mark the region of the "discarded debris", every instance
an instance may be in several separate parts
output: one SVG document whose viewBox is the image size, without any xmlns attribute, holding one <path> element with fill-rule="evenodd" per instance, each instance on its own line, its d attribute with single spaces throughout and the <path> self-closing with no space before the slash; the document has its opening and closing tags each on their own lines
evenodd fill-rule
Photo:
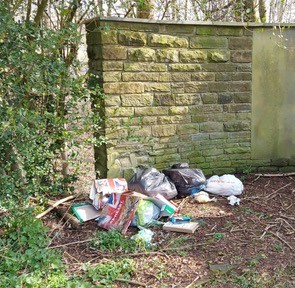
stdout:
<svg viewBox="0 0 295 288">
<path fill-rule="evenodd" d="M 199 203 L 206 203 L 211 202 L 215 202 L 218 200 L 215 197 L 211 198 L 210 197 L 208 193 L 204 191 L 201 191 L 196 194 L 192 196 L 193 201 Z"/>
<path fill-rule="evenodd" d="M 82 203 L 76 203 L 71 206 L 71 210 L 75 216 L 79 219 L 80 222 L 84 222 L 98 218 L 100 215 L 99 211 L 95 209 L 93 205 L 92 205 L 88 203 L 84 202 Z"/>
<path fill-rule="evenodd" d="M 187 222 L 173 223 L 169 221 L 170 222 L 166 222 L 163 226 L 163 230 L 178 232 L 186 233 L 190 233 L 190 234 L 194 233 L 199 226 L 199 223 L 197 222 Z"/>
<path fill-rule="evenodd" d="M 143 228 L 145 227 L 138 226 L 139 230 L 140 229 L 138 233 L 132 236 L 131 239 L 133 239 L 139 242 L 143 242 L 144 244 L 148 246 L 151 245 L 152 237 L 154 234 L 154 232 L 149 229 Z"/>
<path fill-rule="evenodd" d="M 229 200 L 229 204 L 233 206 L 236 205 L 240 205 L 240 199 L 237 197 L 233 195 L 232 195 L 228 197 L 227 196 L 227 200 Z"/>
<path fill-rule="evenodd" d="M 101 211 L 101 215 L 98 219 L 98 225 L 102 228 L 109 230 L 117 230 L 123 234 L 125 234 L 135 214 L 136 209 L 140 198 L 132 193 L 124 192 L 126 193 L 112 193 L 109 198 L 108 201 Z"/>
<path fill-rule="evenodd" d="M 163 170 L 163 173 L 170 178 L 175 185 L 178 193 L 178 197 L 186 197 L 195 194 L 205 188 L 206 178 L 201 169 L 190 168 L 188 163 L 179 163 L 174 165 L 169 169 Z"/>
<path fill-rule="evenodd" d="M 93 206 L 99 210 L 102 209 L 107 202 L 109 197 L 111 193 L 120 193 L 128 191 L 128 187 L 126 179 L 122 178 L 114 178 L 112 179 L 101 179 L 95 180 L 91 188 L 89 197 L 93 202 Z"/>
<path fill-rule="evenodd" d="M 162 195 L 168 200 L 173 198 L 177 196 L 177 191 L 175 186 L 173 182 L 164 174 L 160 172 L 155 168 L 145 168 L 143 169 L 139 169 L 128 182 L 128 188 L 133 191 L 139 192 L 148 196 L 152 197 L 158 194 Z"/>
<path fill-rule="evenodd" d="M 244 189 L 243 183 L 239 180 L 236 176 L 228 174 L 223 174 L 225 175 L 219 176 L 215 175 L 209 178 L 205 187 L 204 190 L 210 193 L 222 196 L 240 195 Z"/>
<path fill-rule="evenodd" d="M 161 208 L 159 207 L 151 201 L 146 199 L 140 199 L 138 204 L 134 218 L 132 222 L 133 227 L 134 226 L 144 226 L 148 225 L 155 220 L 159 218 L 161 212 Z"/>
</svg>

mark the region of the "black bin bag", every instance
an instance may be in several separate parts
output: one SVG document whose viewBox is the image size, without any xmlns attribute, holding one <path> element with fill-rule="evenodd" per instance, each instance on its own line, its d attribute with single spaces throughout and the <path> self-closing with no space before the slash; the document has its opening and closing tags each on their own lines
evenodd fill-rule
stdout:
<svg viewBox="0 0 295 288">
<path fill-rule="evenodd" d="M 152 197 L 157 194 L 160 194 L 169 200 L 177 196 L 177 190 L 175 186 L 166 175 L 160 172 L 155 168 L 142 168 L 138 170 L 128 182 L 128 189 L 134 191 L 139 192 L 148 196 Z"/>
<path fill-rule="evenodd" d="M 204 188 L 206 183 L 206 178 L 203 173 L 201 169 L 193 168 L 189 168 L 189 165 L 186 163 L 179 163 L 174 165 L 169 169 L 163 170 L 163 173 L 170 178 L 175 185 L 178 192 L 178 197 L 186 197 L 195 194 Z"/>
</svg>

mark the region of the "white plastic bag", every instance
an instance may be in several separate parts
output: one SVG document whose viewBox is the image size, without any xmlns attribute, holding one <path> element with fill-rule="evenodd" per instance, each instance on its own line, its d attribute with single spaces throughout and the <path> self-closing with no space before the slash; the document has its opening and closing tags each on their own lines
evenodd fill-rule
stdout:
<svg viewBox="0 0 295 288">
<path fill-rule="evenodd" d="M 205 187 L 204 190 L 213 194 L 223 196 L 240 195 L 242 192 L 244 188 L 243 184 L 238 178 L 233 175 L 227 174 L 224 175 L 219 177 L 220 176 L 215 175 L 209 178 Z"/>
<path fill-rule="evenodd" d="M 240 199 L 237 197 L 233 195 L 230 195 L 232 196 L 227 197 L 227 201 L 228 200 L 230 205 L 234 206 L 236 205 L 240 205 Z"/>
</svg>

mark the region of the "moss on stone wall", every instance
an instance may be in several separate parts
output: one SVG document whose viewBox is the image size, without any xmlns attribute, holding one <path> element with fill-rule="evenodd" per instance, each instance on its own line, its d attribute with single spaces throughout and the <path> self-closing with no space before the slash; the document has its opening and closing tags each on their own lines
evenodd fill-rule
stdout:
<svg viewBox="0 0 295 288">
<path fill-rule="evenodd" d="M 189 162 L 190 166 L 202 168 L 205 174 L 239 172 L 250 166 L 255 171 L 265 170 L 274 171 L 289 165 L 295 166 L 295 161 L 287 160 L 268 161 L 251 159 L 251 150 L 252 66 L 252 35 L 249 30 L 239 26 L 189 25 L 175 23 L 171 25 L 164 22 L 132 22 L 108 20 L 101 21 L 97 19 L 87 25 L 87 34 L 88 54 L 92 71 L 101 77 L 100 84 L 106 96 L 106 114 L 114 128 L 107 127 L 107 136 L 112 140 L 107 151 L 109 175 L 130 177 L 137 165 L 142 164 L 153 166 L 160 169 L 167 168 L 177 162 Z M 108 29 L 99 30 L 107 24 Z"/>
</svg>

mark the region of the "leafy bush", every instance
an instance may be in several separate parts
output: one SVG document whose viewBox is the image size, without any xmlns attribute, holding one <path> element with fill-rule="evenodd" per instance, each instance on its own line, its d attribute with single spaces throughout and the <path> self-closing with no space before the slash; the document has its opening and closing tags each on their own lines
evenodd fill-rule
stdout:
<svg viewBox="0 0 295 288">
<path fill-rule="evenodd" d="M 0 242 L 1 259 L 0 264 L 0 279 L 1 287 L 17 287 L 23 282 L 29 285 L 33 278 L 43 278 L 51 271 L 57 271 L 62 268 L 60 255 L 56 252 L 50 249 L 46 249 L 49 242 L 46 229 L 40 220 L 38 220 L 33 217 L 31 209 L 25 209 L 10 215 L 9 219 L 5 218 L 1 221 L 2 235 Z"/>
<path fill-rule="evenodd" d="M 3 192 L 0 196 L 1 207 L 7 207 L 25 199 L 31 195 L 55 195 L 67 192 L 72 189 L 71 183 L 77 179 L 77 171 L 74 164 L 78 163 L 80 143 L 76 140 L 85 132 L 92 132 L 92 128 L 97 128 L 99 115 L 95 115 L 95 123 L 91 114 L 83 112 L 84 108 L 90 103 L 90 94 L 99 92 L 95 86 L 93 91 L 88 86 L 85 76 L 74 73 L 79 69 L 79 63 L 70 57 L 69 51 L 80 44 L 80 35 L 76 26 L 70 23 L 60 30 L 56 31 L 24 21 L 16 21 L 10 10 L 0 4 L 0 23 L 0 180 Z"/>
<path fill-rule="evenodd" d="M 97 128 L 100 118 L 96 114 L 94 120 L 91 110 L 84 111 L 89 105 L 91 96 L 101 92 L 96 87 L 90 88 L 87 83 L 86 75 L 80 75 L 76 73 L 80 65 L 71 54 L 79 44 L 81 36 L 78 32 L 77 26 L 70 22 L 59 30 L 54 30 L 44 25 L 36 25 L 32 22 L 23 20 L 21 13 L 16 12 L 9 1 L 0 0 L 0 165 L 0 181 L 1 185 L 0 204 L 0 287 L 92 287 L 78 279 L 72 279 L 65 275 L 60 253 L 47 248 L 49 242 L 46 229 L 40 220 L 35 219 L 35 210 L 29 206 L 31 196 L 50 197 L 72 191 L 72 185 L 77 178 L 79 161 L 80 137 L 83 133 L 93 134 L 92 128 Z"/>
</svg>

